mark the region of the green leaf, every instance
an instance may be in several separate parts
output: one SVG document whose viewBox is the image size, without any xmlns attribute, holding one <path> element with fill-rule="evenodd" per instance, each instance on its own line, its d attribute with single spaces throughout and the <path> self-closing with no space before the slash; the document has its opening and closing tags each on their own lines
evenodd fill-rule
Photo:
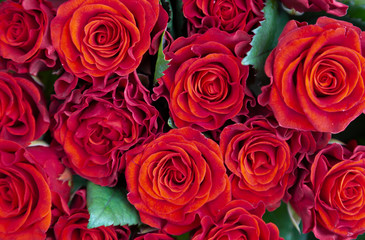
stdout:
<svg viewBox="0 0 365 240">
<path fill-rule="evenodd" d="M 266 59 L 273 48 L 277 45 L 277 41 L 284 27 L 288 21 L 289 17 L 283 10 L 279 9 L 278 4 L 276 0 L 268 0 L 263 10 L 264 14 L 265 20 L 261 21 L 261 26 L 253 30 L 254 34 L 255 34 L 251 43 L 252 47 L 250 51 L 248 52 L 246 57 L 242 61 L 242 65 L 253 65 L 255 69 L 259 72 L 263 72 Z"/>
<path fill-rule="evenodd" d="M 154 84 L 157 84 L 157 80 L 164 75 L 163 73 L 168 67 L 168 63 L 170 62 L 166 60 L 163 52 L 164 38 L 165 33 L 163 33 L 161 37 L 161 40 L 158 52 L 155 68 L 154 79 Z"/>
<path fill-rule="evenodd" d="M 190 238 L 190 232 L 188 232 L 181 235 L 177 236 L 175 236 L 175 238 L 177 240 L 189 240 Z"/>
<path fill-rule="evenodd" d="M 70 200 L 72 200 L 73 197 L 77 190 L 78 190 L 83 187 L 86 187 L 87 183 L 87 180 L 83 178 L 78 175 L 72 175 L 72 183 L 70 192 L 70 196 L 71 196 Z"/>
<path fill-rule="evenodd" d="M 296 213 L 290 204 L 287 204 L 287 210 L 292 223 L 293 223 L 294 227 L 298 230 L 298 233 L 301 233 L 300 226 L 301 220 L 300 216 Z"/>
<path fill-rule="evenodd" d="M 108 226 L 112 225 L 116 226 L 121 225 L 130 225 L 139 224 L 140 222 L 139 216 L 137 210 L 128 202 L 127 197 L 127 192 L 118 189 L 107 187 L 103 187 L 95 184 L 91 182 L 87 182 L 87 202 L 88 210 L 90 214 L 89 222 L 87 228 L 93 228 L 101 226 Z"/>
<path fill-rule="evenodd" d="M 174 123 L 173 119 L 170 117 L 169 116 L 168 122 L 168 126 L 173 129 L 177 128 L 177 127 Z"/>
<path fill-rule="evenodd" d="M 365 21 L 365 4 L 363 0 L 346 0 L 342 2 L 349 6 L 347 14 L 348 17 L 360 19 L 363 21 Z"/>
<path fill-rule="evenodd" d="M 33 78 L 36 78 L 43 84 L 44 88 L 44 93 L 47 103 L 50 99 L 50 95 L 54 93 L 54 85 L 55 81 L 59 78 L 59 74 L 55 74 L 54 70 L 46 70 L 44 71 L 40 71 L 36 77 L 33 76 Z"/>
<path fill-rule="evenodd" d="M 279 231 L 279 235 L 286 240 L 307 240 L 309 235 L 307 234 L 300 234 L 297 229 L 292 222 L 289 215 L 288 210 L 287 204 L 283 202 L 282 202 L 280 207 L 274 211 L 269 213 L 267 210 L 263 217 L 264 221 L 268 223 L 269 222 L 273 222 L 278 227 Z"/>
</svg>

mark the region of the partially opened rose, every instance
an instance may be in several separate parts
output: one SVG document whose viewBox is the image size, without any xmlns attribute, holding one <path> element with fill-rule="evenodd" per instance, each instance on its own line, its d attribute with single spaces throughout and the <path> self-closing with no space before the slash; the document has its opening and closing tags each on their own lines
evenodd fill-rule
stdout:
<svg viewBox="0 0 365 240">
<path fill-rule="evenodd" d="M 279 232 L 277 226 L 272 223 L 265 223 L 262 218 L 263 213 L 262 209 L 253 209 L 248 202 L 237 200 L 235 200 L 222 207 L 220 213 L 216 217 L 206 216 L 201 220 L 201 226 L 195 233 L 191 239 L 194 240 L 206 240 L 229 239 L 249 239 L 272 240 L 282 239 L 279 236 Z"/>
<path fill-rule="evenodd" d="M 71 168 L 79 175 L 97 184 L 105 186 L 112 186 L 116 184 L 119 174 L 124 168 L 124 164 L 121 160 L 123 153 L 161 131 L 163 123 L 156 108 L 152 106 L 148 91 L 143 86 L 139 80 L 137 73 L 134 72 L 128 76 L 115 78 L 103 89 L 87 89 L 83 91 L 79 89 L 75 89 L 57 108 L 52 110 L 54 113 L 54 124 L 52 128 L 52 132 L 56 141 L 62 145 L 67 156 L 65 159 L 65 165 Z"/>
<path fill-rule="evenodd" d="M 232 33 L 238 30 L 249 32 L 258 25 L 259 21 L 263 20 L 263 14 L 262 10 L 264 6 L 264 0 L 205 0 L 201 1 L 193 0 L 182 0 L 183 4 L 183 12 L 188 21 L 188 26 L 190 35 L 196 32 L 202 33 L 211 28 L 218 28 L 224 31 Z"/>
<path fill-rule="evenodd" d="M 365 62 L 364 54 L 365 46 L 365 34 L 358 28 L 349 23 L 321 16 L 314 25 L 292 21 L 288 22 L 279 39 L 277 47 L 272 51 L 266 61 L 265 70 L 271 80 L 270 84 L 262 88 L 262 93 L 257 100 L 263 105 L 269 105 L 280 125 L 285 127 L 306 130 L 337 133 L 345 129 L 347 125 L 365 110 L 365 72 L 364 68 Z"/>
<path fill-rule="evenodd" d="M 28 76 L 12 74 L 0 71 L 0 138 L 15 141 L 19 143 L 27 145 L 32 141 L 37 139 L 48 130 L 50 120 L 49 119 L 48 111 L 44 99 L 43 94 L 39 86 L 30 78 Z"/>
<path fill-rule="evenodd" d="M 359 235 L 365 233 L 365 165 L 364 160 L 365 154 L 364 149 L 354 153 L 339 144 L 331 144 L 326 147 L 315 155 L 309 158 L 310 166 L 309 164 L 310 175 L 302 182 L 298 183 L 296 194 L 300 193 L 302 198 L 297 198 L 290 203 L 302 218 L 304 232 L 312 231 L 318 239 L 355 239 Z"/>
<path fill-rule="evenodd" d="M 6 68 L 21 73 L 26 73 L 37 74 L 39 70 L 45 67 L 54 67 L 56 63 L 57 55 L 51 42 L 50 29 L 50 24 L 55 14 L 51 9 L 50 3 L 42 0 L 24 0 L 17 3 L 16 1 L 3 1 L 0 5 L 0 56 L 6 64 Z"/>
<path fill-rule="evenodd" d="M 336 0 L 280 0 L 287 8 L 294 9 L 297 11 L 302 12 L 313 12 L 324 11 L 330 14 L 332 14 L 338 16 L 342 16 L 346 15 L 348 7 L 348 6 Z"/>
<path fill-rule="evenodd" d="M 260 203 L 264 203 L 266 208 L 271 211 L 279 207 L 282 200 L 289 201 L 288 189 L 294 184 L 295 178 L 293 170 L 296 164 L 296 160 L 288 142 L 291 135 L 285 135 L 285 129 L 271 125 L 269 121 L 262 117 L 250 118 L 245 124 L 240 123 L 231 125 L 224 128 L 220 137 L 220 145 L 224 158 L 225 163 L 230 172 L 230 179 L 232 186 L 232 195 L 234 199 L 242 199 L 250 202 L 255 205 Z"/>
<path fill-rule="evenodd" d="M 20 145 L 14 142 L 1 139 L 0 142 L 0 230 L 0 239 L 10 240 L 19 239 L 45 239 L 46 232 L 50 226 L 51 220 L 51 192 L 46 177 L 41 168 L 34 160 L 30 153 Z"/>
<path fill-rule="evenodd" d="M 125 156 L 127 166 L 125 173 L 127 185 L 129 192 L 127 196 L 129 200 L 139 212 L 142 222 L 171 234 L 178 235 L 193 229 L 200 224 L 199 217 L 211 214 L 217 211 L 230 200 L 230 186 L 219 147 L 216 143 L 191 127 L 174 129 L 160 136 L 149 143 L 128 151 Z"/>
<path fill-rule="evenodd" d="M 158 18 L 160 9 L 158 0 L 142 0 L 138 1 L 122 0 L 113 0 L 109 1 L 99 0 L 70 0 L 61 5 L 57 10 L 57 14 L 51 24 L 52 32 L 52 42 L 58 53 L 64 68 L 68 71 L 83 79 L 90 81 L 95 78 L 104 76 L 113 73 L 121 75 L 129 74 L 137 68 L 145 52 L 149 49 L 151 41 L 150 35 Z"/>
<path fill-rule="evenodd" d="M 241 63 L 242 58 L 246 53 L 249 48 L 250 36 L 245 32 L 239 31 L 234 34 L 230 34 L 216 29 L 211 29 L 203 34 L 196 34 L 188 38 L 179 38 L 172 43 L 170 48 L 165 53 L 167 58 L 171 60 L 167 69 L 164 73 L 163 77 L 159 79 L 160 86 L 154 89 L 155 93 L 159 96 L 165 97 L 169 103 L 170 115 L 173 119 L 177 127 L 191 126 L 201 131 L 214 130 L 219 128 L 228 120 L 238 115 L 242 115 L 247 113 L 247 105 L 249 101 L 254 101 L 251 93 L 247 87 L 246 82 L 249 72 L 248 66 L 243 66 Z"/>
</svg>

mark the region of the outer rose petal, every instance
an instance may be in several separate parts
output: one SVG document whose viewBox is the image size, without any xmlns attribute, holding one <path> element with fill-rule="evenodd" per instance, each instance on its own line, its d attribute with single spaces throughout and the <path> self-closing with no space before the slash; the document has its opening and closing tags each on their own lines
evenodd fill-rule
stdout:
<svg viewBox="0 0 365 240">
<path fill-rule="evenodd" d="M 129 191 L 128 199 L 137 209 L 140 213 L 142 222 L 161 229 L 170 234 L 178 235 L 188 231 L 199 225 L 199 217 L 208 214 L 212 214 L 212 210 L 221 204 L 225 204 L 230 199 L 221 196 L 227 194 L 226 190 L 230 186 L 223 164 L 223 160 L 218 145 L 211 140 L 206 138 L 199 132 L 191 128 L 187 127 L 179 129 L 173 129 L 147 144 L 129 151 L 125 155 L 127 165 L 126 172 L 126 179 Z M 216 204 L 215 207 L 209 204 Z"/>
</svg>

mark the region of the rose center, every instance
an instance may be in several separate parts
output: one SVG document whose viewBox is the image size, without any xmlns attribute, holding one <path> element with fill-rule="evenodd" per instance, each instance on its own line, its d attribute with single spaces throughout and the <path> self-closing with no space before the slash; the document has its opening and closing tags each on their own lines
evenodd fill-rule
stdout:
<svg viewBox="0 0 365 240">
<path fill-rule="evenodd" d="M 336 61 L 330 59 L 326 59 L 318 62 L 314 67 L 312 73 L 314 88 L 314 90 L 317 96 L 322 97 L 326 96 L 337 95 L 345 86 L 345 78 L 346 74 L 342 66 Z"/>
<path fill-rule="evenodd" d="M 219 16 L 220 19 L 226 21 L 227 21 L 233 18 L 237 15 L 237 9 L 236 9 L 231 1 L 217 1 L 214 7 L 214 15 Z"/>
<path fill-rule="evenodd" d="M 24 22 L 23 15 L 22 17 L 21 13 L 15 13 L 11 16 L 11 20 L 9 21 L 9 25 L 7 31 L 6 36 L 8 43 L 14 46 L 16 46 L 20 43 L 26 40 L 28 36 L 27 36 Z"/>
<path fill-rule="evenodd" d="M 204 99 L 208 101 L 219 101 L 224 98 L 227 94 L 227 88 L 225 87 L 225 83 L 223 79 L 218 75 L 217 74 L 206 71 L 201 71 L 203 72 L 198 72 L 194 77 L 196 80 L 198 84 L 195 84 L 195 93 L 200 97 L 198 98 Z"/>
</svg>

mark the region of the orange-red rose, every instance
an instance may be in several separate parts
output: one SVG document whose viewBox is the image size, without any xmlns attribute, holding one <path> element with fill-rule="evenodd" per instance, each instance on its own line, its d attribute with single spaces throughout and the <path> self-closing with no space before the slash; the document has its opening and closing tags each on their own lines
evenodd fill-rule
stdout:
<svg viewBox="0 0 365 240">
<path fill-rule="evenodd" d="M 206 216 L 201 220 L 201 226 L 195 234 L 193 235 L 192 240 L 206 240 L 229 239 L 249 239 L 272 240 L 279 240 L 279 232 L 277 226 L 272 223 L 266 223 L 261 219 L 264 212 L 261 208 L 257 209 L 253 209 L 247 201 L 235 200 L 222 207 L 220 212 L 216 217 Z"/>
<path fill-rule="evenodd" d="M 252 95 L 246 86 L 246 82 L 249 72 L 248 66 L 243 66 L 240 62 L 247 51 L 251 39 L 246 32 L 239 31 L 234 34 L 229 34 L 216 29 L 211 29 L 203 34 L 196 34 L 188 38 L 179 38 L 172 43 L 170 48 L 166 50 L 166 57 L 171 60 L 167 69 L 164 73 L 163 77 L 159 79 L 160 86 L 154 89 L 157 95 L 165 97 L 169 103 L 170 115 L 173 119 L 177 127 L 191 126 L 201 131 L 214 130 L 219 128 L 228 120 L 240 115 L 247 113 L 247 102 L 252 100 Z"/>
<path fill-rule="evenodd" d="M 199 217 L 213 213 L 218 210 L 230 200 L 230 186 L 224 165 L 222 155 L 218 145 L 193 128 L 187 127 L 179 129 L 173 129 L 145 145 L 128 151 L 125 156 L 127 166 L 125 172 L 128 189 L 128 199 L 140 213 L 141 221 L 153 227 L 159 228 L 170 234 L 179 235 L 200 225 Z"/>
<path fill-rule="evenodd" d="M 354 153 L 339 144 L 331 144 L 307 159 L 309 163 L 308 166 L 309 174 L 302 181 L 298 183 L 296 192 L 297 196 L 291 203 L 294 208 L 302 218 L 304 232 L 312 231 L 318 239 L 356 239 L 357 236 L 365 233 L 365 207 L 364 203 L 365 199 L 365 150 L 363 146 L 355 149 Z"/>
<path fill-rule="evenodd" d="M 258 100 L 260 104 L 269 105 L 280 125 L 285 127 L 306 130 L 335 133 L 344 130 L 349 123 L 363 112 L 365 108 L 365 60 L 364 56 L 365 44 L 365 34 L 358 28 L 349 23 L 321 16 L 314 25 L 292 21 L 288 22 L 280 37 L 277 45 L 266 60 L 265 70 L 271 81 L 269 85 L 263 87 Z"/>
<path fill-rule="evenodd" d="M 292 134 L 286 134 L 285 129 L 271 125 L 267 119 L 258 117 L 252 118 L 243 124 L 240 123 L 227 126 L 223 130 L 220 137 L 220 145 L 226 166 L 231 172 L 230 179 L 232 186 L 232 194 L 234 199 L 243 199 L 249 201 L 256 206 L 260 202 L 264 203 L 267 209 L 272 210 L 280 206 L 281 200 L 289 200 L 288 188 L 293 185 L 295 180 L 294 169 L 296 162 L 292 150 L 288 142 Z"/>
<path fill-rule="evenodd" d="M 142 0 L 138 1 L 122 0 L 112 0 L 108 1 L 100 0 L 70 0 L 61 5 L 58 9 L 56 17 L 53 20 L 51 25 L 52 31 L 51 35 L 53 44 L 58 53 L 64 68 L 79 77 L 89 81 L 97 77 L 103 77 L 111 73 L 116 73 L 120 75 L 125 75 L 130 73 L 137 68 L 145 52 L 149 49 L 151 41 L 150 33 L 151 33 L 159 16 L 160 7 L 158 0 Z"/>
</svg>

